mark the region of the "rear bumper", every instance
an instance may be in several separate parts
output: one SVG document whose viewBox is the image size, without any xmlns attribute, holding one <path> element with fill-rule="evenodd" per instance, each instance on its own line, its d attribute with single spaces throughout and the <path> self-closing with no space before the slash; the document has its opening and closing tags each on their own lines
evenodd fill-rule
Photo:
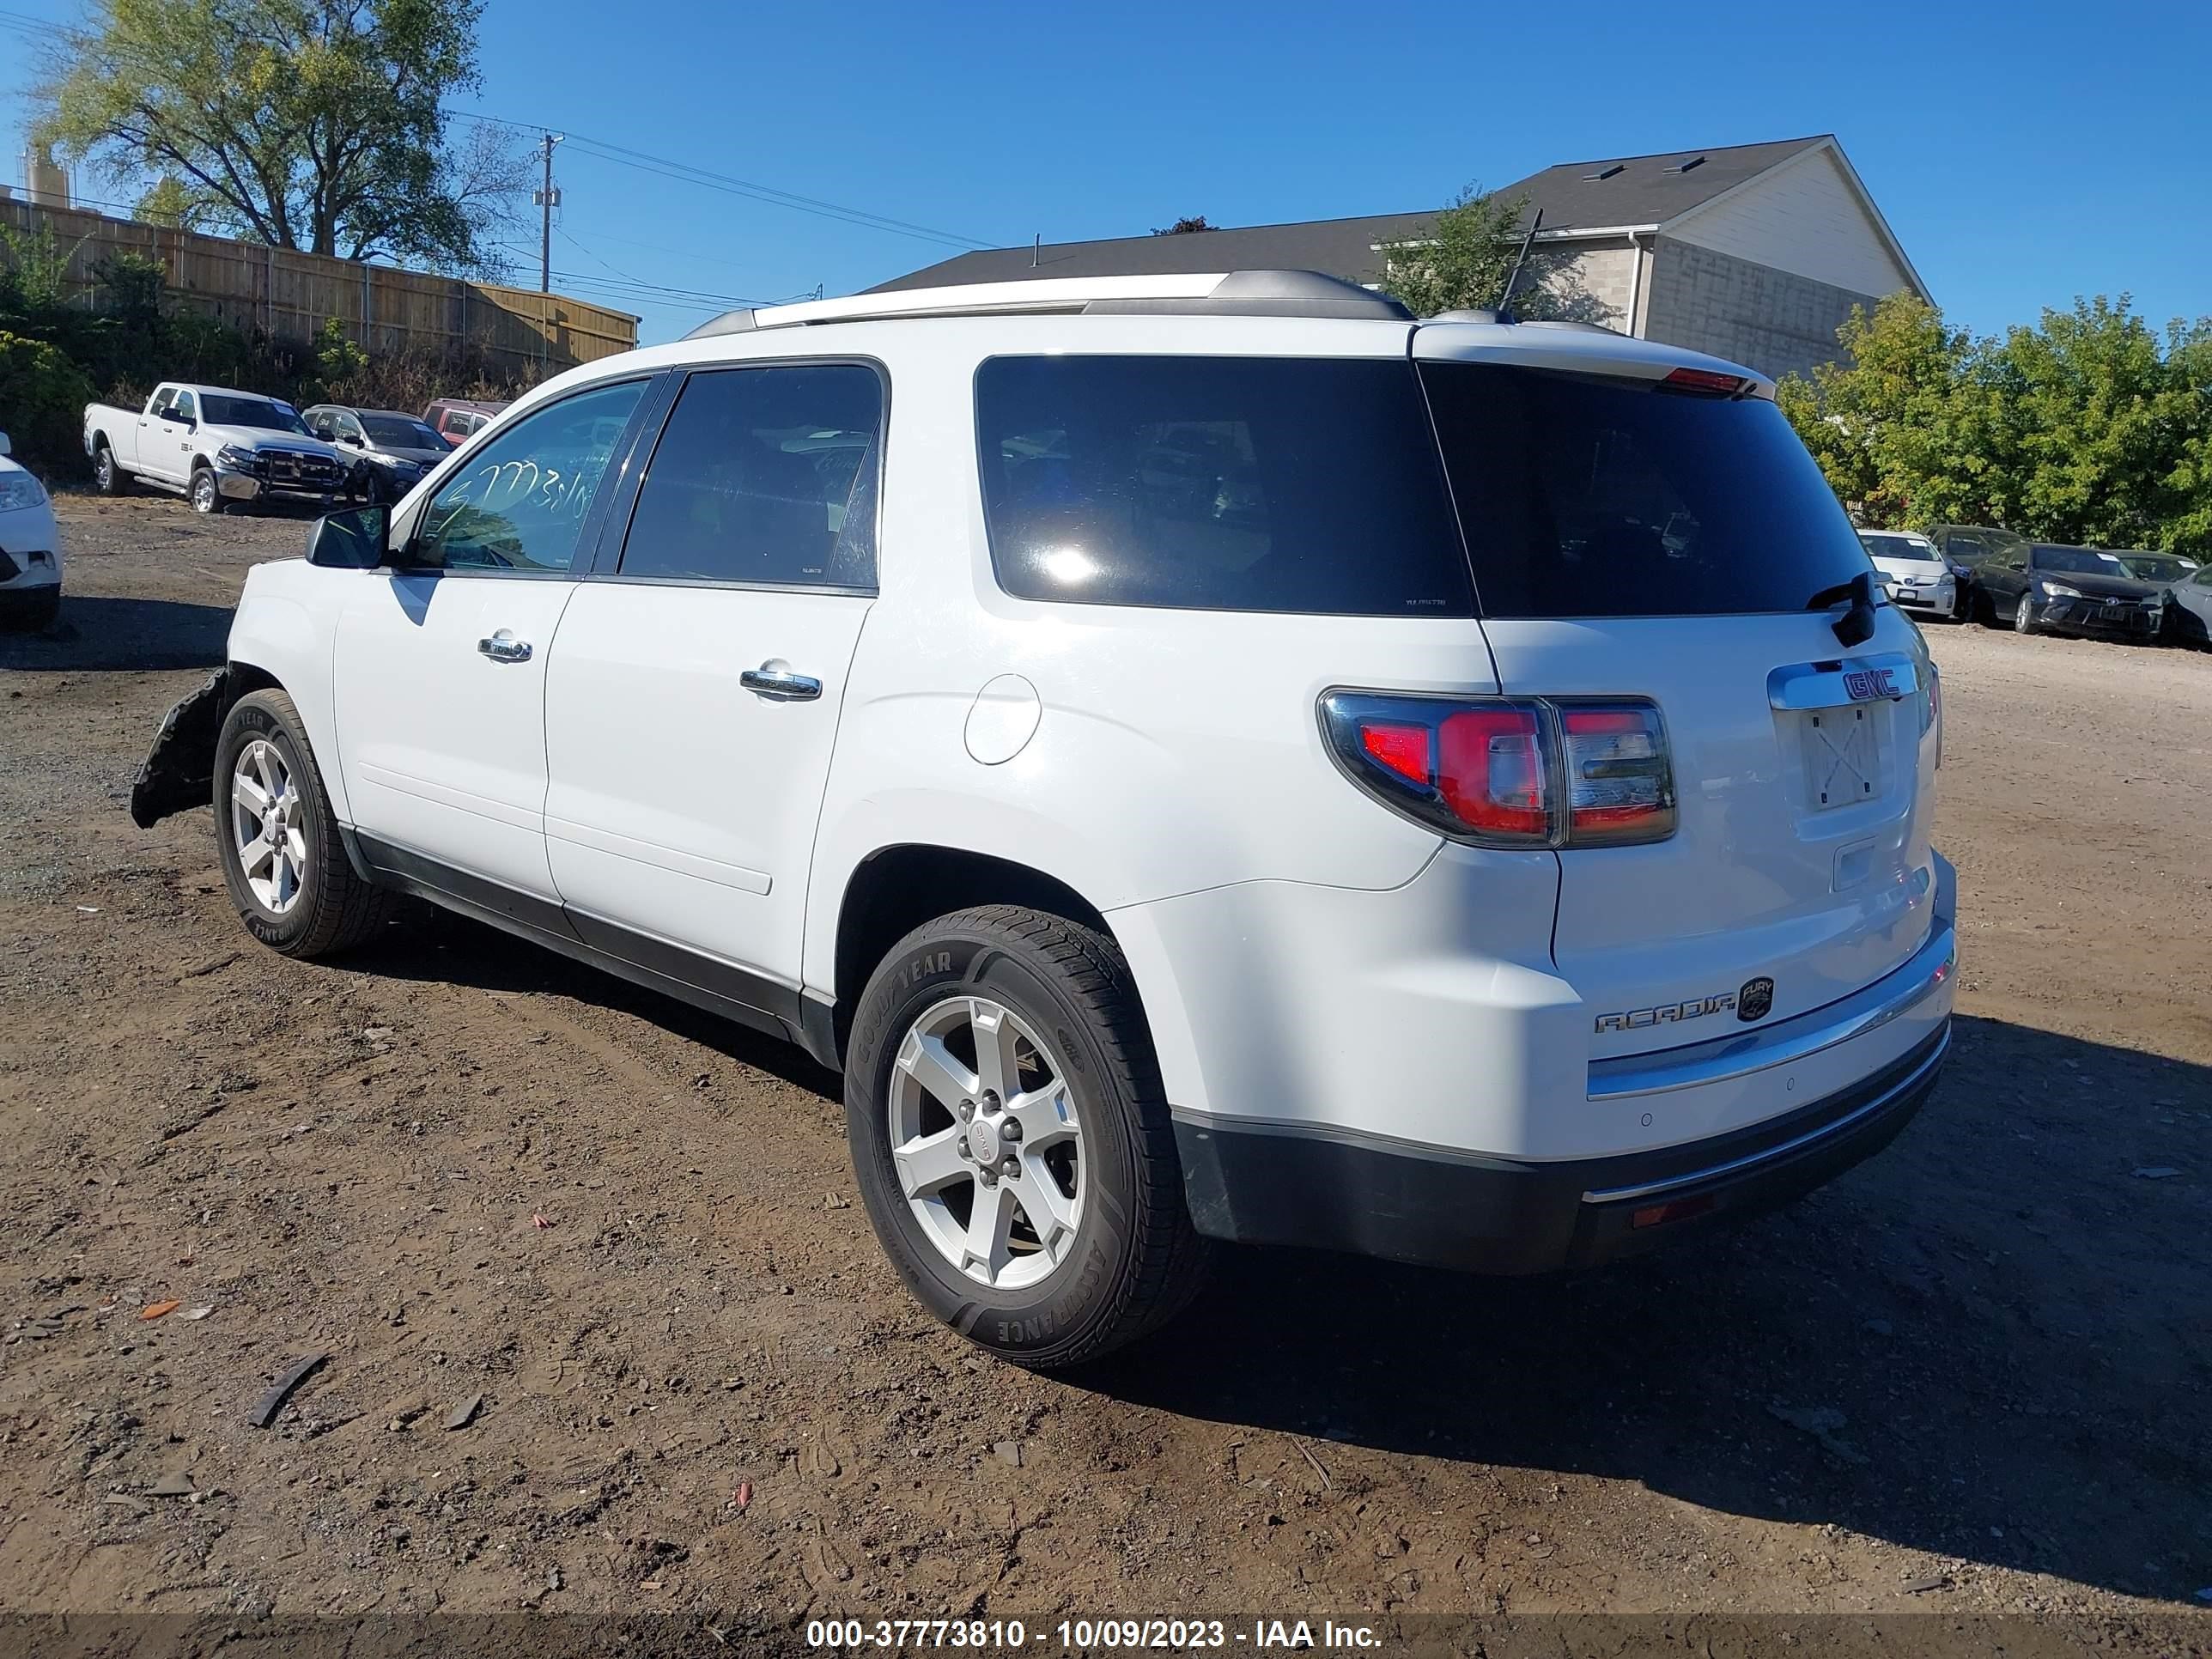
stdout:
<svg viewBox="0 0 2212 1659">
<path fill-rule="evenodd" d="M 1599 1158 L 1526 1162 L 1394 1145 L 1376 1138 L 1308 1129 L 1257 1128 L 1179 1112 L 1175 1121 L 1189 1208 L 1200 1231 L 1230 1240 L 1337 1249 L 1398 1261 L 1496 1274 L 1522 1274 L 1586 1267 L 1642 1250 L 1726 1218 L 1745 1218 L 1790 1202 L 1884 1148 L 1915 1114 L 1939 1077 L 1951 1036 L 1948 1015 L 1930 1036 L 1869 1077 L 1807 1107 L 1723 1135 L 1654 1151 Z"/>
</svg>

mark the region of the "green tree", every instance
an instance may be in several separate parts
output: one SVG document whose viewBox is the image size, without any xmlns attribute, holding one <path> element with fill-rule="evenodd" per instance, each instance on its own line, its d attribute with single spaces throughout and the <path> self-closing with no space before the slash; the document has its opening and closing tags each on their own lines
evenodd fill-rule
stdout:
<svg viewBox="0 0 2212 1659">
<path fill-rule="evenodd" d="M 1179 217 L 1170 227 L 1153 228 L 1152 234 L 1156 236 L 1174 235 L 1211 231 L 1216 229 L 1203 215 Z"/>
<path fill-rule="evenodd" d="M 187 231 L 201 229 L 210 216 L 204 204 L 191 188 L 173 174 L 164 174 L 140 195 L 131 216 L 143 222 Z"/>
<path fill-rule="evenodd" d="M 526 158 L 483 125 L 453 142 L 441 102 L 477 86 L 477 42 L 482 0 L 90 0 L 87 26 L 67 34 L 35 94 L 34 135 L 122 183 L 151 182 L 155 206 L 166 215 L 278 246 L 360 259 L 380 256 L 475 273 L 495 268 L 497 233 L 527 186 Z"/>
<path fill-rule="evenodd" d="M 1422 318 L 1462 308 L 1490 309 L 1503 305 L 1524 235 L 1525 200 L 1503 199 L 1470 185 L 1438 214 L 1425 237 L 1388 248 L 1379 286 Z M 1551 307 L 1533 269 L 1516 284 L 1516 309 L 1526 314 L 1541 314 Z"/>
<path fill-rule="evenodd" d="M 1809 379 L 1786 377 L 1778 387 L 1778 401 L 1841 500 L 1865 522 L 1875 526 L 2002 520 L 2006 504 L 2002 470 L 1990 465 L 1994 404 L 1972 372 L 1978 349 L 1966 331 L 1948 328 L 1936 307 L 1901 291 L 1881 301 L 1871 316 L 1856 306 L 1837 335 L 1844 356 L 1837 362 L 1816 367 Z"/>
<path fill-rule="evenodd" d="M 2070 311 L 2045 310 L 2037 326 L 2015 325 L 1988 353 L 1978 375 L 2001 408 L 2002 449 L 1993 459 L 2012 475 L 2018 523 L 2039 538 L 2118 549 L 2163 544 L 2183 520 L 2202 519 L 2206 505 L 2197 478 L 2206 438 L 2207 323 L 2188 331 L 2177 322 L 2162 340 L 2123 296 L 2076 301 Z"/>
</svg>

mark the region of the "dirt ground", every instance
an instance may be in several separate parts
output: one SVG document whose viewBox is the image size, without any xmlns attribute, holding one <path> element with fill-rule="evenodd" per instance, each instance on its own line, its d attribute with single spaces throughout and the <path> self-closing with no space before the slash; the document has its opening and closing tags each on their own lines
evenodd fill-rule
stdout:
<svg viewBox="0 0 2212 1659">
<path fill-rule="evenodd" d="M 1790 1212 L 1690 1249 L 1575 1279 L 1494 1283 L 1294 1254 L 1240 1255 L 1164 1340 L 1078 1381 L 1048 1381 L 985 1360 L 917 1310 L 880 1256 L 850 1185 L 836 1081 L 791 1051 L 465 922 L 436 920 L 339 967 L 292 964 L 253 945 L 225 902 L 204 811 L 138 832 L 124 812 L 128 782 L 164 710 L 216 664 L 246 568 L 299 550 L 298 520 L 197 518 L 175 500 L 63 500 L 69 595 L 56 633 L 0 642 L 0 1610 L 261 1614 L 665 1608 L 763 1636 L 817 1616 L 1269 1614 L 1937 1611 L 2075 1618 L 2123 1650 L 2212 1638 L 2212 655 L 1944 628 L 1930 631 L 1949 704 L 1940 841 L 1961 869 L 1963 957 L 1957 1048 L 1941 1090 L 1895 1146 Z M 269 1429 L 247 1416 L 279 1373 L 327 1354 Z"/>
</svg>

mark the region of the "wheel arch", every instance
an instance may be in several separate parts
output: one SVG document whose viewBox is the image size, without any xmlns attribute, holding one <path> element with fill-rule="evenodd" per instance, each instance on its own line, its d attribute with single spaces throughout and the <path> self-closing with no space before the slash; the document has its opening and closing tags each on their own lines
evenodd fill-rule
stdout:
<svg viewBox="0 0 2212 1659">
<path fill-rule="evenodd" d="M 836 1049 L 842 1055 L 853 1010 L 875 968 L 898 939 L 933 918 L 987 904 L 1016 904 L 1064 917 L 1112 936 L 1112 928 L 1102 912 L 1070 883 L 1030 864 L 971 850 L 921 841 L 881 846 L 858 860 L 839 891 L 828 984 L 836 1000 Z"/>
</svg>

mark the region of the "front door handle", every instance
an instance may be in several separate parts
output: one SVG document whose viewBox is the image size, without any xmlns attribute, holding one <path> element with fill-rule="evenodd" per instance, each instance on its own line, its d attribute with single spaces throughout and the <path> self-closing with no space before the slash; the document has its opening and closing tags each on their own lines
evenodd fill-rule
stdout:
<svg viewBox="0 0 2212 1659">
<path fill-rule="evenodd" d="M 758 668 L 742 672 L 739 683 L 744 689 L 783 701 L 807 701 L 819 698 L 823 686 L 818 679 L 794 672 L 780 659 L 771 659 Z"/>
<path fill-rule="evenodd" d="M 532 653 L 531 642 L 516 639 L 510 629 L 501 629 L 489 637 L 479 640 L 477 649 L 481 653 L 496 662 L 518 663 L 529 661 Z"/>
</svg>

